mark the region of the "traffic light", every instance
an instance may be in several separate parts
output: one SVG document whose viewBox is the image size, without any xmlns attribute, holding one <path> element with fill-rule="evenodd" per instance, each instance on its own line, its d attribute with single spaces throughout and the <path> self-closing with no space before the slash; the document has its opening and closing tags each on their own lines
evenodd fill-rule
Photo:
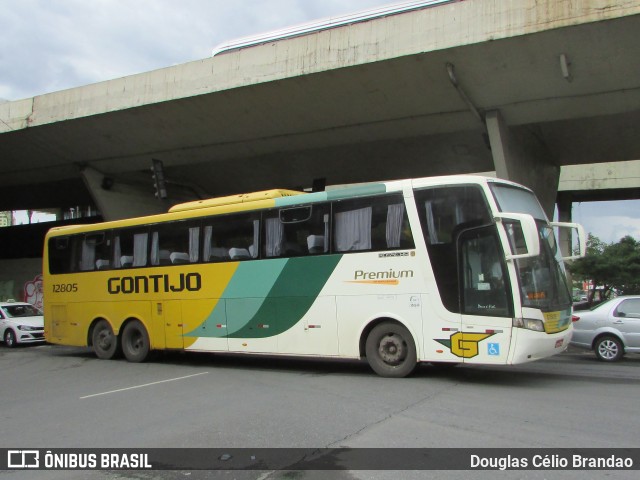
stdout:
<svg viewBox="0 0 640 480">
<path fill-rule="evenodd" d="M 151 169 L 153 173 L 152 177 L 154 181 L 155 191 L 155 196 L 159 199 L 167 199 L 167 194 L 166 185 L 163 166 L 163 161 L 156 159 L 152 159 L 152 165 Z"/>
</svg>

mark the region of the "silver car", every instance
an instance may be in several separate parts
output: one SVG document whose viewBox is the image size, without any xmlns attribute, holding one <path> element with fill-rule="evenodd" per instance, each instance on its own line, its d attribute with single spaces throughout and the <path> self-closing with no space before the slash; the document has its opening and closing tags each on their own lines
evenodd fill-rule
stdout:
<svg viewBox="0 0 640 480">
<path fill-rule="evenodd" d="M 574 333 L 571 342 L 572 346 L 593 350 L 600 361 L 619 361 L 625 353 L 640 353 L 640 296 L 622 296 L 607 301 L 590 310 L 576 312 L 573 318 Z"/>
</svg>

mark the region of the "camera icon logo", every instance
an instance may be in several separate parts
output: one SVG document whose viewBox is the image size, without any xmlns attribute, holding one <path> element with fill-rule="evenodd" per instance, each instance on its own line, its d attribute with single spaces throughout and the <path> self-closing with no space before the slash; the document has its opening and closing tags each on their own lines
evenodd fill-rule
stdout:
<svg viewBox="0 0 640 480">
<path fill-rule="evenodd" d="M 20 469 L 39 468 L 40 464 L 39 460 L 40 452 L 37 450 L 8 450 L 7 467 L 11 469 Z"/>
</svg>

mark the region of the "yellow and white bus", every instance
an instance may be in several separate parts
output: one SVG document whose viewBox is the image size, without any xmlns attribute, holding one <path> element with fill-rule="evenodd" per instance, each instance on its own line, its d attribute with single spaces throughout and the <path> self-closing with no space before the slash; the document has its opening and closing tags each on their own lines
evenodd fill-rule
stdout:
<svg viewBox="0 0 640 480">
<path fill-rule="evenodd" d="M 578 224 L 550 224 L 532 191 L 511 182 L 477 176 L 450 176 L 386 182 L 313 193 L 277 190 L 179 204 L 165 214 L 97 224 L 54 228 L 47 234 L 43 257 L 45 336 L 50 343 L 74 346 L 91 346 L 99 358 L 110 359 L 122 354 L 130 361 L 143 362 L 153 350 L 175 350 L 366 359 L 374 371 L 383 376 L 400 377 L 410 374 L 418 363 L 516 364 L 553 355 L 566 349 L 571 336 L 571 295 L 552 227 L 577 229 L 584 255 L 584 232 Z"/>
</svg>

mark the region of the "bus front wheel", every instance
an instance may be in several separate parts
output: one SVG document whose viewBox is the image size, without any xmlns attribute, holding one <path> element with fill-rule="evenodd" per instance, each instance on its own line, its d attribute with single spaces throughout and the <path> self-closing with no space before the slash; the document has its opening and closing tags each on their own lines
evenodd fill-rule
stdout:
<svg viewBox="0 0 640 480">
<path fill-rule="evenodd" d="M 366 356 L 369 364 L 376 373 L 384 377 L 392 377 L 397 378 L 404 377 L 413 372 L 417 365 L 417 355 L 414 341 L 409 331 L 403 326 L 397 323 L 385 322 L 373 328 L 369 334 L 366 341 Z"/>
<path fill-rule="evenodd" d="M 147 359 L 150 349 L 149 336 L 144 326 L 139 321 L 132 321 L 125 326 L 122 335 L 122 347 L 125 358 L 129 361 L 137 363 L 143 362 Z"/>
<path fill-rule="evenodd" d="M 118 351 L 118 338 L 114 333 L 109 323 L 105 320 L 101 320 L 96 323 L 92 333 L 92 343 L 93 349 L 97 357 L 101 359 L 111 359 L 115 357 Z"/>
</svg>

